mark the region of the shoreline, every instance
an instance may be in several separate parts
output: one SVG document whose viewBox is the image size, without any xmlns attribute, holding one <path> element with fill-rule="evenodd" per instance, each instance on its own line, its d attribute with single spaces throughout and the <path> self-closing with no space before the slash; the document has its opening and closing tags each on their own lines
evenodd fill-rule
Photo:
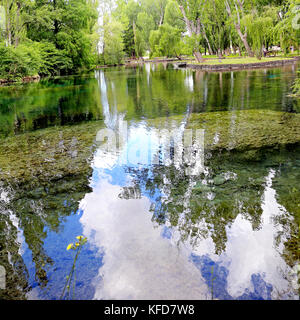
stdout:
<svg viewBox="0 0 300 320">
<path fill-rule="evenodd" d="M 292 58 L 288 58 L 285 60 L 276 60 L 264 62 L 251 63 L 231 64 L 211 64 L 213 65 L 205 64 L 197 64 L 183 63 L 185 62 L 179 63 L 178 69 L 179 68 L 188 68 L 198 70 L 215 72 L 216 71 L 237 71 L 249 69 L 268 68 L 279 67 L 293 64 L 299 61 L 300 61 L 300 56 L 299 56 Z"/>
<path fill-rule="evenodd" d="M 281 67 L 286 65 L 290 65 L 300 61 L 300 56 L 295 56 L 297 57 L 283 59 L 278 56 L 278 60 L 274 60 L 261 62 L 249 63 L 242 63 L 232 64 L 228 63 L 220 64 L 205 64 L 205 62 L 201 63 L 191 63 L 186 60 L 194 60 L 192 59 L 184 59 L 180 60 L 177 58 L 162 58 L 147 60 L 139 60 L 127 63 L 111 66 L 105 65 L 96 67 L 95 70 L 117 67 L 134 67 L 148 63 L 170 63 L 174 66 L 180 69 L 189 68 L 195 70 L 209 71 L 214 72 L 231 71 L 252 70 L 250 69 L 268 68 Z M 204 60 L 214 60 L 217 58 L 207 58 Z M 244 59 L 239 57 L 231 58 L 232 59 Z M 226 58 L 222 58 L 223 61 L 226 61 Z"/>
<path fill-rule="evenodd" d="M 275 60 L 263 62 L 250 63 L 232 64 L 209 64 L 191 63 L 187 62 L 187 59 L 180 60 L 176 58 L 157 59 L 147 60 L 140 60 L 133 63 L 128 63 L 111 66 L 106 65 L 100 66 L 96 66 L 94 70 L 117 67 L 134 67 L 148 63 L 170 63 L 174 66 L 180 69 L 188 68 L 194 70 L 200 70 L 210 72 L 235 71 L 247 70 L 263 68 L 268 68 L 281 67 L 286 65 L 290 65 L 300 61 L 300 56 L 297 56 L 293 58 L 288 58 L 279 60 Z M 0 79 L 0 86 L 4 85 L 15 84 L 19 84 L 32 82 L 36 82 L 41 81 L 42 77 L 38 75 L 32 76 L 27 76 L 17 80 L 11 79 Z M 207 60 L 211 60 L 215 58 L 207 58 Z M 235 59 L 243 59 L 239 57 Z"/>
<path fill-rule="evenodd" d="M 1 79 L 0 77 L 0 85 L 5 85 L 19 83 L 26 83 L 31 82 L 38 81 L 42 78 L 38 75 L 34 75 L 36 76 L 27 76 L 22 78 L 18 80 L 10 79 Z"/>
</svg>

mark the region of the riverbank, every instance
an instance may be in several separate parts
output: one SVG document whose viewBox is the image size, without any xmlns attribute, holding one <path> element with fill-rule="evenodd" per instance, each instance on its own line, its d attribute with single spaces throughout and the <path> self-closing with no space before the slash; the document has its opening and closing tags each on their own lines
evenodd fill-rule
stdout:
<svg viewBox="0 0 300 320">
<path fill-rule="evenodd" d="M 36 75 L 32 76 L 26 76 L 22 78 L 18 79 L 1 79 L 0 77 L 0 85 L 3 85 L 16 83 L 20 82 L 21 83 L 25 83 L 30 82 L 39 81 L 41 77 L 39 75 Z"/>
<path fill-rule="evenodd" d="M 196 62 L 193 58 L 184 58 L 180 59 L 176 58 L 163 58 L 143 59 L 127 61 L 124 63 L 116 65 L 105 65 L 97 66 L 96 69 L 102 69 L 114 67 L 133 67 L 141 65 L 148 63 L 172 63 L 177 68 L 187 68 L 200 70 L 207 71 L 229 71 L 233 70 L 237 71 L 246 69 L 269 68 L 279 67 L 296 63 L 300 60 L 300 55 L 292 58 L 278 57 L 271 57 L 263 58 L 259 61 L 257 58 L 241 57 L 224 57 L 220 58 L 214 57 L 204 57 L 204 61 L 201 63 Z"/>
<path fill-rule="evenodd" d="M 259 60 L 255 58 L 244 58 L 220 59 L 216 59 L 206 60 L 202 63 L 195 63 L 197 62 L 190 63 L 185 61 L 179 62 L 176 66 L 180 68 L 189 68 L 198 70 L 209 71 L 230 71 L 234 70 L 237 71 L 246 69 L 269 68 L 279 67 L 293 64 L 299 61 L 300 57 L 298 56 L 293 58 L 281 58 L 277 57 L 271 58 L 263 58 Z"/>
</svg>

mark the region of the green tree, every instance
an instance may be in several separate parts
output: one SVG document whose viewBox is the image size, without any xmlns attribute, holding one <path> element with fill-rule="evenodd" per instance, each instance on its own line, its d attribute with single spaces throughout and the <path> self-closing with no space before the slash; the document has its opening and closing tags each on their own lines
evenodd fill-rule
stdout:
<svg viewBox="0 0 300 320">
<path fill-rule="evenodd" d="M 121 23 L 112 18 L 110 19 L 106 17 L 104 24 L 104 41 L 105 45 L 104 52 L 104 57 L 105 63 L 110 65 L 119 64 L 123 61 L 124 55 L 123 30 L 124 32 L 123 26 Z"/>
<path fill-rule="evenodd" d="M 298 0 L 289 0 L 286 4 L 286 6 L 283 6 L 279 12 L 280 20 L 274 28 L 274 34 L 276 38 L 285 54 L 289 52 L 291 46 L 296 46 L 299 52 L 300 32 L 299 10 L 298 8 L 300 4 Z"/>
<path fill-rule="evenodd" d="M 164 23 L 159 29 L 151 32 L 150 40 L 151 48 L 151 56 L 163 56 L 172 57 L 177 56 L 180 60 L 181 51 L 183 47 L 181 41 L 181 31 L 178 29 L 173 27 L 166 23 Z"/>
<path fill-rule="evenodd" d="M 98 40 L 97 25 L 98 14 L 97 11 L 97 1 L 87 0 L 70 0 L 66 2 L 62 0 L 55 0 L 51 1 L 43 0 L 0 0 L 2 28 L 5 26 L 5 30 L 1 32 L 4 36 L 5 40 L 5 44 L 8 48 L 14 45 L 15 49 L 7 49 L 2 57 L 0 57 L 0 62 L 3 66 L 5 59 L 13 59 L 16 72 L 15 76 L 20 77 L 23 69 L 23 75 L 34 74 L 38 73 L 42 75 L 69 73 L 80 70 L 82 68 L 91 68 L 95 63 L 97 55 L 96 49 Z M 13 69 L 8 67 L 2 68 L 2 76 L 8 75 L 13 78 Z M 28 58 L 28 56 L 35 56 L 35 59 Z M 23 68 L 27 63 L 31 64 Z M 22 50 L 17 49 L 20 45 Z M 39 68 L 36 67 L 38 61 Z M 15 65 L 16 62 L 19 66 Z"/>
<path fill-rule="evenodd" d="M 223 0 L 212 0 L 207 3 L 202 26 L 202 29 L 207 31 L 204 34 L 210 54 L 212 54 L 212 51 L 217 52 L 220 58 L 225 48 L 229 46 L 230 31 L 230 27 L 228 21 L 228 17 L 226 11 L 225 4 Z"/>
<path fill-rule="evenodd" d="M 192 48 L 193 54 L 198 62 L 203 62 L 203 57 L 200 50 L 200 42 L 202 39 L 201 25 L 205 8 L 206 0 L 189 0 L 185 1 L 181 0 L 177 0 L 181 12 L 184 20 Z"/>
<path fill-rule="evenodd" d="M 140 12 L 137 17 L 136 25 L 139 31 L 139 35 L 141 38 L 143 43 L 146 50 L 149 50 L 149 40 L 151 29 L 152 31 L 155 27 L 154 21 L 151 15 L 148 15 L 148 14 L 144 12 Z"/>
<path fill-rule="evenodd" d="M 247 52 L 248 56 L 252 57 L 254 55 L 248 42 L 248 38 L 247 27 L 243 27 L 241 21 L 241 20 L 244 16 L 247 8 L 246 9 L 246 4 L 250 6 L 250 1 L 244 2 L 246 1 L 236 0 L 225 0 L 226 9 L 229 16 Z"/>
<path fill-rule="evenodd" d="M 128 24 L 127 28 L 123 31 L 123 37 L 122 37 L 124 45 L 124 51 L 127 56 L 130 57 L 134 58 L 136 56 L 135 47 L 134 35 L 133 26 L 132 24 Z"/>
<path fill-rule="evenodd" d="M 273 30 L 273 21 L 271 17 L 267 16 L 259 16 L 256 10 L 251 13 L 252 14 L 245 15 L 242 22 L 248 30 L 248 35 L 252 43 L 252 48 L 257 58 L 260 59 L 262 58 L 263 48 L 267 46 L 267 43 Z"/>
<path fill-rule="evenodd" d="M 177 2 L 174 0 L 169 0 L 166 6 L 165 10 L 165 14 L 164 23 L 166 23 L 171 26 L 176 28 L 183 32 L 185 32 L 185 25 L 182 14 L 179 7 Z"/>
</svg>

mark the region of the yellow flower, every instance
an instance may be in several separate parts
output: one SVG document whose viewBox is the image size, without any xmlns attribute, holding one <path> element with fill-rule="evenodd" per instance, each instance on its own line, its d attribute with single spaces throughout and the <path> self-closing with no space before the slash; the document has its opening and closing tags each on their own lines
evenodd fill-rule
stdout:
<svg viewBox="0 0 300 320">
<path fill-rule="evenodd" d="M 77 236 L 76 238 L 79 240 L 80 240 L 84 237 L 82 236 Z"/>
<path fill-rule="evenodd" d="M 70 243 L 67 247 L 67 251 L 68 250 L 72 249 L 74 245 L 72 244 L 74 243 Z"/>
<path fill-rule="evenodd" d="M 76 248 L 77 247 L 80 245 L 77 241 L 75 244 Z"/>
</svg>

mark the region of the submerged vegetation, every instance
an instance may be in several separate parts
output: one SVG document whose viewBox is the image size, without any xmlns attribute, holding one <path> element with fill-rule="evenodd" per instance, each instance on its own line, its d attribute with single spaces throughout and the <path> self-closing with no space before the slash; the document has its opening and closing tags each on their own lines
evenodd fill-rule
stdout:
<svg viewBox="0 0 300 320">
<path fill-rule="evenodd" d="M 28 293 L 44 298 L 59 299 L 63 291 L 63 298 L 73 298 L 75 284 L 75 298 L 93 298 L 93 292 L 88 292 L 91 280 L 96 277 L 99 285 L 103 285 L 98 265 L 107 263 L 107 257 L 102 260 L 102 250 L 108 255 L 110 248 L 99 248 L 99 252 L 92 251 L 94 235 L 89 236 L 88 250 L 77 251 L 82 238 L 76 240 L 79 245 L 67 246 L 75 249 L 73 258 L 65 248 L 74 235 L 88 234 L 79 220 L 89 214 L 85 206 L 94 191 L 99 192 L 93 200 L 100 198 L 103 189 L 98 190 L 94 185 L 101 181 L 102 155 L 97 154 L 95 140 L 98 130 L 116 124 L 119 119 L 127 120 L 129 129 L 140 134 L 155 133 L 157 128 L 165 129 L 178 128 L 183 122 L 186 129 L 205 129 L 205 172 L 193 177 L 186 175 L 184 164 L 177 168 L 174 164 L 136 167 L 131 165 L 105 167 L 104 174 L 114 187 L 116 199 L 109 194 L 103 201 L 112 204 L 101 218 L 113 217 L 109 223 L 116 224 L 114 200 L 125 207 L 130 202 L 135 210 L 135 201 L 149 204 L 151 215 L 145 214 L 151 233 L 153 224 L 165 230 L 166 237 L 175 230 L 176 240 L 194 248 L 208 239 L 212 248 L 209 252 L 215 257 L 227 254 L 231 236 L 239 237 L 231 227 L 243 220 L 249 226 L 247 236 L 260 231 L 268 220 L 265 216 L 265 197 L 271 189 L 271 203 L 278 205 L 279 210 L 273 216 L 265 236 L 271 243 L 271 253 L 279 252 L 285 264 L 291 268 L 299 262 L 299 159 L 300 125 L 298 100 L 287 96 L 295 76 L 293 66 L 280 69 L 219 73 L 205 73 L 197 71 L 174 69 L 172 65 L 145 64 L 136 68 L 121 68 L 100 70 L 89 76 L 51 79 L 25 85 L 3 87 L 0 91 L 0 246 L 0 265 L 5 266 L 8 275 L 7 289 L 0 292 L 0 296 L 6 299 L 25 299 Z M 210 295 L 213 299 L 232 298 L 228 295 L 220 295 L 220 281 L 225 285 L 226 269 L 221 280 L 219 267 L 206 257 L 208 262 L 205 267 Z M 105 232 L 98 238 L 119 242 L 119 229 L 107 228 L 105 224 L 100 228 Z M 127 246 L 120 264 L 115 264 L 122 274 L 130 275 L 124 261 L 132 248 Z M 138 244 L 140 227 L 131 222 L 128 229 L 133 234 L 134 243 Z M 138 250 L 144 247 L 134 246 L 134 257 L 139 258 Z M 95 202 L 96 222 L 99 203 Z M 76 268 L 76 279 L 72 276 Z M 131 143 L 136 137 L 133 133 Z M 159 252 L 155 249 L 153 257 Z"/>
<path fill-rule="evenodd" d="M 30 193 L 34 188 L 39 187 L 42 193 L 44 193 L 42 186 L 47 184 L 51 181 L 58 181 L 66 177 L 77 177 L 86 176 L 91 172 L 90 163 L 95 137 L 97 133 L 103 126 L 103 121 L 97 122 L 97 121 L 81 125 L 67 126 L 62 130 L 59 128 L 50 128 L 29 133 L 6 138 L 5 140 L 1 140 L 0 149 L 0 182 L 6 181 L 16 186 L 22 186 Z M 57 188 L 64 188 L 63 184 L 61 186 Z"/>
<path fill-rule="evenodd" d="M 300 78 L 296 79 L 296 80 L 293 86 L 293 95 L 298 98 L 300 98 Z M 297 73 L 300 74 L 300 71 Z"/>
<path fill-rule="evenodd" d="M 80 176 L 90 170 L 87 159 L 91 157 L 97 131 L 101 129 L 104 125 L 101 120 L 84 124 L 64 127 L 63 130 L 59 128 L 50 128 L 10 137 L 0 142 L 0 181 L 24 186 L 29 191 L 34 187 L 50 181 L 57 181 L 67 176 Z M 246 159 L 257 159 L 260 149 L 271 148 L 279 148 L 300 143 L 300 115 L 296 114 L 264 110 L 248 110 L 246 111 L 230 111 L 193 114 L 189 117 L 187 129 L 194 129 L 200 128 L 205 130 L 205 147 L 206 151 L 243 152 L 242 156 Z M 148 125 L 164 128 L 166 124 L 175 122 L 179 124 L 181 116 L 167 117 L 147 121 Z M 217 134 L 218 140 L 214 141 Z M 20 155 L 16 159 L 16 154 Z"/>
</svg>

